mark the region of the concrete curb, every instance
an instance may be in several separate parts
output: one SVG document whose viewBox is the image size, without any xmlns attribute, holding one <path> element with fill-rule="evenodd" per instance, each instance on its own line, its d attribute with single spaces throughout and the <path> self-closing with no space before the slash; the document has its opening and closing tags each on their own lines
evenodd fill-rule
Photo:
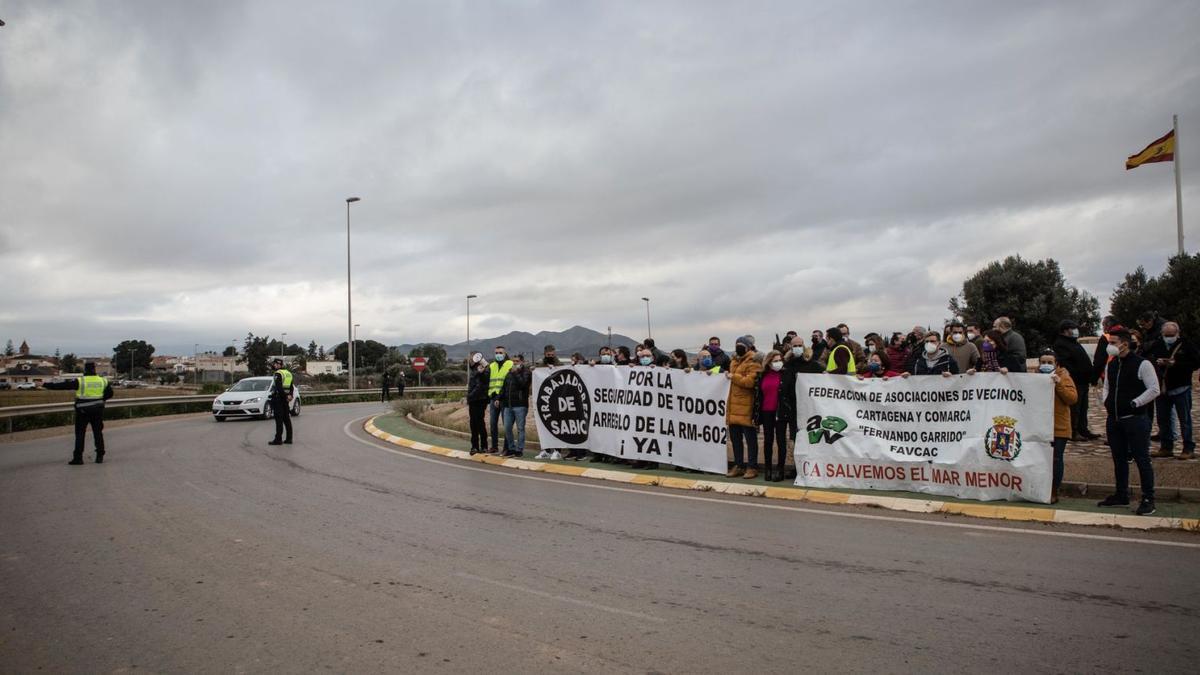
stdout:
<svg viewBox="0 0 1200 675">
<path fill-rule="evenodd" d="M 823 504 L 842 504 L 874 506 L 891 510 L 924 513 L 940 513 L 1012 521 L 1030 521 L 1079 525 L 1103 526 L 1142 530 L 1161 529 L 1200 531 L 1200 519 L 1184 518 L 1144 517 L 1132 515 L 1108 514 L 983 503 L 959 503 L 910 498 L 842 493 L 807 488 L 777 487 L 645 474 L 557 464 L 483 454 L 472 455 L 468 452 L 410 440 L 382 431 L 375 424 L 376 416 L 365 421 L 364 430 L 376 438 L 392 444 L 437 455 L 514 469 L 660 487 Z"/>
</svg>

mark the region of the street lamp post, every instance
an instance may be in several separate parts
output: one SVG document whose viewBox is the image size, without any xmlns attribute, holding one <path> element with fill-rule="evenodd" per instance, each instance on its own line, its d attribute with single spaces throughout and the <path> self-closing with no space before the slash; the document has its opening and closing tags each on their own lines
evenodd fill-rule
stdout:
<svg viewBox="0 0 1200 675">
<path fill-rule="evenodd" d="M 286 340 L 287 333 L 282 331 L 281 336 L 281 352 L 280 356 L 281 360 L 286 356 L 286 351 L 287 347 Z"/>
<path fill-rule="evenodd" d="M 470 331 L 470 300 L 478 297 L 474 294 L 470 294 L 466 296 L 466 321 L 467 351 L 467 357 L 465 358 L 466 368 L 469 372 L 470 366 L 471 368 L 470 359 L 472 354 L 471 350 Z"/>
<path fill-rule="evenodd" d="M 646 303 L 647 329 L 647 338 L 652 338 L 651 330 L 650 325 L 650 299 L 647 297 L 640 298 Z"/>
<path fill-rule="evenodd" d="M 357 366 L 357 360 L 358 356 L 356 352 L 353 357 L 354 361 L 354 366 L 352 366 L 351 375 L 352 378 L 351 383 L 351 389 L 354 389 L 353 380 L 355 369 Z M 357 324 L 353 324 L 353 342 L 357 342 L 357 328 L 361 325 L 356 323 Z"/>
<path fill-rule="evenodd" d="M 350 204 L 360 201 L 360 197 L 350 197 L 345 199 L 347 207 L 346 215 L 347 239 L 347 307 L 348 345 L 348 363 L 350 371 L 350 389 L 354 390 L 354 378 L 355 374 L 354 363 L 354 347 L 352 325 L 351 280 L 350 210 Z"/>
<path fill-rule="evenodd" d="M 194 385 L 198 385 L 198 343 L 194 343 L 193 365 L 194 379 Z"/>
</svg>

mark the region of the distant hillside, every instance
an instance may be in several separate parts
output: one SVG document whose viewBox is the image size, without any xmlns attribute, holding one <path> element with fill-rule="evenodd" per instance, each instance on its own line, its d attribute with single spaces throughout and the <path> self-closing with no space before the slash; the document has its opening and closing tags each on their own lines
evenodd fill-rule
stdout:
<svg viewBox="0 0 1200 675">
<path fill-rule="evenodd" d="M 600 348 L 609 343 L 607 334 L 592 330 L 581 326 L 575 326 L 564 331 L 557 332 L 543 331 L 536 334 L 520 331 L 516 331 L 496 337 L 476 338 L 472 337 L 471 344 L 473 349 L 488 354 L 495 345 L 504 345 L 511 354 L 522 353 L 529 357 L 540 358 L 543 348 L 549 344 L 555 346 L 559 357 L 564 360 L 568 359 L 572 353 L 579 352 L 587 357 L 595 356 Z M 434 342 L 446 349 L 448 358 L 453 359 L 464 359 L 468 353 L 467 344 L 464 340 L 460 343 L 449 345 Z M 638 342 L 624 335 L 613 334 L 611 344 L 615 347 L 621 345 L 633 348 Z M 406 354 L 417 345 L 414 344 L 398 345 L 399 350 Z"/>
</svg>

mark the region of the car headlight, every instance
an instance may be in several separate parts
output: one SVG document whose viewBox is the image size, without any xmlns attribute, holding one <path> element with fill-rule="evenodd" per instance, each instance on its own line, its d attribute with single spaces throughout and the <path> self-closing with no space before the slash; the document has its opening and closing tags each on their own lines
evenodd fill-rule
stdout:
<svg viewBox="0 0 1200 675">
<path fill-rule="evenodd" d="M 262 397 L 255 397 L 257 398 L 253 398 L 246 401 L 248 403 L 257 403 L 262 401 Z"/>
</svg>

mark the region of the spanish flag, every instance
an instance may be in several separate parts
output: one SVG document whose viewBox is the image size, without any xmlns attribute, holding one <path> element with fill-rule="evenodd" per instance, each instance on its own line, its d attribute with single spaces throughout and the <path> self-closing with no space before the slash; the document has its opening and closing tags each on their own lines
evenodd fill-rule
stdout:
<svg viewBox="0 0 1200 675">
<path fill-rule="evenodd" d="M 1173 130 L 1162 137 L 1154 141 L 1141 151 L 1127 159 L 1126 166 L 1127 171 L 1147 163 L 1174 161 L 1175 145 L 1175 131 Z"/>
</svg>

